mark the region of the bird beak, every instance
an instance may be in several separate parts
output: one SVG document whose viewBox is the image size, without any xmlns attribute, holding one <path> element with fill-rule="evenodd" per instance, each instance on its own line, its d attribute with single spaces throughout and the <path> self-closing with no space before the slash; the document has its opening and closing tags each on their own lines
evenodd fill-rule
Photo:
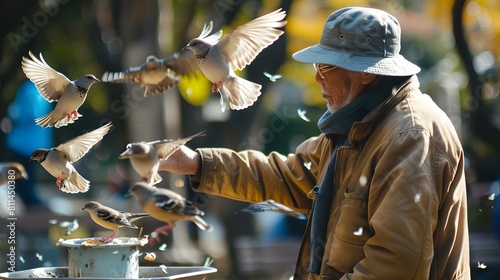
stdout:
<svg viewBox="0 0 500 280">
<path fill-rule="evenodd" d="M 97 78 L 95 78 L 96 83 L 97 82 L 102 82 Z"/>
<path fill-rule="evenodd" d="M 86 209 L 84 206 L 81 210 L 82 211 Z"/>
<path fill-rule="evenodd" d="M 190 49 L 191 45 L 188 43 L 187 45 L 182 48 L 182 50 Z"/>
<path fill-rule="evenodd" d="M 130 197 L 132 194 L 129 190 L 124 196 L 126 197 Z"/>
<path fill-rule="evenodd" d="M 127 150 L 119 155 L 119 159 L 131 158 L 129 157 L 132 156 L 132 153 L 128 150 Z"/>
<path fill-rule="evenodd" d="M 30 157 L 29 162 L 33 161 L 34 159 L 34 157 Z"/>
</svg>

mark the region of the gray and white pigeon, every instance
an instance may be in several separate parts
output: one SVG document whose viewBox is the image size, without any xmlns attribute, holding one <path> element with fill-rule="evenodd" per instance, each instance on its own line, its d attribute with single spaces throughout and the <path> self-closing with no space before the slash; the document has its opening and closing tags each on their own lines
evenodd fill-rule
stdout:
<svg viewBox="0 0 500 280">
<path fill-rule="evenodd" d="M 94 201 L 88 201 L 81 210 L 89 212 L 91 219 L 97 224 L 102 227 L 113 230 L 113 233 L 109 237 L 104 239 L 104 240 L 108 242 L 112 241 L 118 232 L 119 228 L 124 227 L 133 228 L 137 229 L 137 226 L 132 223 L 137 220 L 145 217 L 149 217 L 149 214 L 145 213 L 130 213 L 116 210 L 110 207 L 102 205 L 101 203 Z"/>
<path fill-rule="evenodd" d="M 255 19 L 234 29 L 221 39 L 222 34 L 222 30 L 210 35 L 213 27 L 213 23 L 205 24 L 201 34 L 192 40 L 184 47 L 193 51 L 201 71 L 212 83 L 212 93 L 220 92 L 222 111 L 229 109 L 236 110 L 244 109 L 252 105 L 258 98 L 261 94 L 261 85 L 249 81 L 237 76 L 234 72 L 236 70 L 241 70 L 251 63 L 260 52 L 279 38 L 284 31 L 277 29 L 282 27 L 288 22 L 284 20 L 286 12 L 280 9 Z"/>
<path fill-rule="evenodd" d="M 48 149 L 42 148 L 33 152 L 30 161 L 35 160 L 39 162 L 52 176 L 56 178 L 56 184 L 61 191 L 68 193 L 80 193 L 87 192 L 89 188 L 90 182 L 81 176 L 74 167 L 72 163 L 77 161 L 81 158 L 96 144 L 106 135 L 112 126 L 113 124 L 109 123 L 99 128 L 81 135 L 61 144 L 54 148 Z"/>
<path fill-rule="evenodd" d="M 53 111 L 44 116 L 37 118 L 34 122 L 43 127 L 54 127 L 58 128 L 72 123 L 82 116 L 77 111 L 84 102 L 87 96 L 88 91 L 92 84 L 99 81 L 94 75 L 88 74 L 81 77 L 71 82 L 67 77 L 51 68 L 45 61 L 41 53 L 39 59 L 33 55 L 32 51 L 28 51 L 31 59 L 23 57 L 22 62 L 22 68 L 27 77 L 34 83 L 42 97 L 49 102 L 58 101 Z"/>
<path fill-rule="evenodd" d="M 169 157 L 181 146 L 185 144 L 194 138 L 204 135 L 204 130 L 194 135 L 177 140 L 167 139 L 148 142 L 141 142 L 131 143 L 126 146 L 126 150 L 120 154 L 119 159 L 124 159 L 129 158 L 133 168 L 147 183 L 154 185 L 162 181 L 162 177 L 158 174 L 159 162 Z"/>
<path fill-rule="evenodd" d="M 270 211 L 284 214 L 299 219 L 306 219 L 307 217 L 306 215 L 293 210 L 290 208 L 286 206 L 271 199 L 265 201 L 252 204 L 245 208 L 240 211 L 246 212 L 253 213 L 251 214 L 262 212 Z"/>
<path fill-rule="evenodd" d="M 192 52 L 188 50 L 183 50 L 165 58 L 159 59 L 153 55 L 148 56 L 145 63 L 139 66 L 131 67 L 124 71 L 120 72 L 106 72 L 103 74 L 102 81 L 114 83 L 136 83 L 145 89 L 144 96 L 153 95 L 165 92 L 179 82 L 178 75 L 185 76 L 193 75 L 198 69 L 198 67 L 194 56 Z"/>
<path fill-rule="evenodd" d="M 0 162 L 0 186 L 2 186 L 10 181 L 11 182 L 15 180 L 22 179 L 26 180 L 28 179 L 28 175 L 23 165 L 18 162 Z"/>
</svg>

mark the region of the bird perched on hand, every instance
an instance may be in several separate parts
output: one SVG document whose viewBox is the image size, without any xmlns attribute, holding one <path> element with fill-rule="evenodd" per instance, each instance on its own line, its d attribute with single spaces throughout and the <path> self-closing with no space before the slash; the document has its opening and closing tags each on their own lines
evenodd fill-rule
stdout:
<svg viewBox="0 0 500 280">
<path fill-rule="evenodd" d="M 33 152 L 30 161 L 35 160 L 39 162 L 50 174 L 56 178 L 56 184 L 61 191 L 68 193 L 76 193 L 88 191 L 90 183 L 77 172 L 72 163 L 79 160 L 81 158 L 98 142 L 107 134 L 112 125 L 111 122 L 99 128 L 81 135 L 61 144 L 54 148 L 47 149 L 41 148 Z"/>
<path fill-rule="evenodd" d="M 139 66 L 129 68 L 122 72 L 104 72 L 102 79 L 104 82 L 119 83 L 136 83 L 145 89 L 144 96 L 158 94 L 166 91 L 179 82 L 178 75 L 186 76 L 194 74 L 198 69 L 198 67 L 194 56 L 192 52 L 188 50 L 183 50 L 163 59 L 159 59 L 152 55 L 148 56 L 145 63 Z"/>
<path fill-rule="evenodd" d="M 0 186 L 6 184 L 10 181 L 21 179 L 27 180 L 28 179 L 28 175 L 23 165 L 17 162 L 0 162 Z"/>
<path fill-rule="evenodd" d="M 113 233 L 107 238 L 104 239 L 107 241 L 112 241 L 118 232 L 121 227 L 133 228 L 137 229 L 137 226 L 131 223 L 137 220 L 149 216 L 149 214 L 145 213 L 130 213 L 126 212 L 118 211 L 114 209 L 103 205 L 95 201 L 91 201 L 87 202 L 81 210 L 85 210 L 89 213 L 92 220 L 97 224 L 105 228 L 113 230 Z"/>
<path fill-rule="evenodd" d="M 31 59 L 23 57 L 22 62 L 22 68 L 27 77 L 34 83 L 42 97 L 49 102 L 58 101 L 53 111 L 44 116 L 37 118 L 34 122 L 43 127 L 54 127 L 58 128 L 72 123 L 81 116 L 77 111 L 86 99 L 88 91 L 92 84 L 99 81 L 94 75 L 87 74 L 71 82 L 67 77 L 51 68 L 45 61 L 41 53 L 39 60 L 30 50 L 29 54 Z"/>
<path fill-rule="evenodd" d="M 154 185 L 162 181 L 162 177 L 158 174 L 159 162 L 161 160 L 167 159 L 171 155 L 181 146 L 196 137 L 203 136 L 204 134 L 204 130 L 194 135 L 184 138 L 176 140 L 167 139 L 148 142 L 141 142 L 131 143 L 126 146 L 126 150 L 120 154 L 119 159 L 124 159 L 129 158 L 133 168 L 147 183 Z"/>
<path fill-rule="evenodd" d="M 149 213 L 151 217 L 168 224 L 166 226 L 158 228 L 155 232 L 159 233 L 162 230 L 168 230 L 172 229 L 177 221 L 193 221 L 200 229 L 209 231 L 213 229 L 208 223 L 201 218 L 205 213 L 193 205 L 191 201 L 187 200 L 179 194 L 173 191 L 167 189 L 154 187 L 144 182 L 138 182 L 131 186 L 127 195 L 132 195 L 136 200 L 145 212 Z"/>
<path fill-rule="evenodd" d="M 270 211 L 275 212 L 281 213 L 299 219 L 305 219 L 308 217 L 307 216 L 303 214 L 293 210 L 290 208 L 286 206 L 271 199 L 265 201 L 252 204 L 245 208 L 240 211 L 252 213 L 254 213 Z"/>
<path fill-rule="evenodd" d="M 251 63 L 260 52 L 279 38 L 284 32 L 275 28 L 281 28 L 288 22 L 283 20 L 287 14 L 280 9 L 255 19 L 234 29 L 221 39 L 222 34 L 221 30 L 209 36 L 213 26 L 212 22 L 205 26 L 199 36 L 191 40 L 185 47 L 193 51 L 201 71 L 212 83 L 212 93 L 220 92 L 222 112 L 229 108 L 235 110 L 240 110 L 251 106 L 257 99 L 260 95 L 261 85 L 249 81 L 239 77 L 233 72 L 236 70 L 241 70 Z"/>
</svg>

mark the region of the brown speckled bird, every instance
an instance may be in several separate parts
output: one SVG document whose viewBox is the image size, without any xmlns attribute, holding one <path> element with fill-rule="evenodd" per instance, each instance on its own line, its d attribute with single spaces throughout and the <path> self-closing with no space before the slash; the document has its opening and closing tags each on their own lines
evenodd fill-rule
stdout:
<svg viewBox="0 0 500 280">
<path fill-rule="evenodd" d="M 145 88 L 144 96 L 158 94 L 164 92 L 180 82 L 178 76 L 186 76 L 193 75 L 198 69 L 198 67 L 193 53 L 188 50 L 183 50 L 163 59 L 159 59 L 153 55 L 148 56 L 145 63 L 139 66 L 131 67 L 124 71 L 120 72 L 105 72 L 102 78 L 103 82 L 120 83 L 136 83 L 141 87 Z"/>
<path fill-rule="evenodd" d="M 109 237 L 104 239 L 105 241 L 109 242 L 113 240 L 121 227 L 135 228 L 136 230 L 137 226 L 131 223 L 137 220 L 149 216 L 149 214 L 145 213 L 130 213 L 126 212 L 118 211 L 112 208 L 105 206 L 98 202 L 94 201 L 89 201 L 91 202 L 87 202 L 81 210 L 85 210 L 89 213 L 92 220 L 97 224 L 107 229 L 113 230 L 113 233 Z"/>
<path fill-rule="evenodd" d="M 185 144 L 194 138 L 204 135 L 204 130 L 194 135 L 176 140 L 170 139 L 159 140 L 150 142 L 141 142 L 131 143 L 126 146 L 126 150 L 120 154 L 119 159 L 125 159 L 129 158 L 133 168 L 143 179 L 147 183 L 154 185 L 162 181 L 162 177 L 158 174 L 159 162 L 160 160 L 164 160 L 171 156 L 179 147 Z"/>
<path fill-rule="evenodd" d="M 0 186 L 6 184 L 10 181 L 21 179 L 27 180 L 28 179 L 28 175 L 23 165 L 17 162 L 0 162 Z M 13 180 L 10 179 L 9 176 L 14 176 Z"/>
<path fill-rule="evenodd" d="M 157 188 L 143 182 L 138 182 L 130 187 L 128 194 L 133 196 L 145 212 L 149 213 L 154 218 L 167 224 L 166 226 L 158 228 L 155 232 L 159 233 L 163 230 L 164 231 L 172 229 L 177 221 L 193 221 L 200 229 L 209 231 L 213 229 L 208 223 L 201 218 L 205 213 L 199 209 L 179 194 L 170 190 L 162 188 Z"/>
</svg>

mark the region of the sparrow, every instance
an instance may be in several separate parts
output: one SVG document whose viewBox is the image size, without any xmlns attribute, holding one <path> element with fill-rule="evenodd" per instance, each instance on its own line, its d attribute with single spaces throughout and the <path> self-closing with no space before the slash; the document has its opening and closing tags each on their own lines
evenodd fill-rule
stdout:
<svg viewBox="0 0 500 280">
<path fill-rule="evenodd" d="M 34 83 L 42 97 L 49 102 L 58 101 L 53 111 L 44 116 L 35 119 L 35 122 L 42 127 L 54 127 L 58 128 L 72 123 L 83 115 L 76 112 L 84 102 L 87 96 L 88 91 L 93 83 L 100 81 L 93 75 L 87 74 L 74 81 L 70 81 L 67 77 L 51 68 L 45 61 L 41 53 L 39 59 L 33 55 L 31 51 L 28 52 L 31 59 L 24 57 L 22 59 L 22 68 L 27 77 Z"/>
<path fill-rule="evenodd" d="M 306 215 L 303 214 L 293 210 L 290 208 L 286 206 L 271 199 L 265 201 L 252 204 L 249 206 L 241 210 L 241 211 L 246 212 L 252 213 L 252 214 L 260 212 L 271 211 L 280 213 L 288 215 L 298 219 L 307 219 Z"/>
<path fill-rule="evenodd" d="M 145 213 L 130 213 L 126 212 L 118 211 L 112 208 L 105 206 L 98 202 L 94 201 L 88 201 L 81 210 L 85 210 L 89 213 L 92 220 L 97 224 L 107 229 L 113 230 L 113 233 L 108 237 L 104 239 L 109 242 L 113 240 L 118 232 L 119 228 L 124 227 L 132 228 L 137 229 L 137 226 L 131 223 L 137 220 L 145 217 L 149 217 L 149 214 Z"/>
<path fill-rule="evenodd" d="M 188 50 L 183 50 L 163 59 L 159 59 L 153 55 L 148 56 L 145 63 L 139 66 L 131 67 L 124 71 L 120 72 L 104 72 L 102 79 L 104 82 L 119 83 L 136 83 L 145 89 L 144 96 L 159 94 L 166 91 L 179 82 L 178 75 L 187 76 L 194 74 L 198 69 L 198 67 L 194 56 L 192 52 Z"/>
<path fill-rule="evenodd" d="M 142 180 L 150 184 L 154 185 L 162 181 L 162 177 L 158 173 L 159 164 L 160 160 L 164 160 L 171 156 L 179 147 L 185 144 L 192 139 L 204 135 L 204 130 L 194 135 L 184 138 L 176 140 L 168 139 L 160 140 L 149 142 L 142 142 L 130 143 L 126 146 L 126 150 L 119 155 L 119 159 L 125 159 L 129 158 L 133 168 L 142 178 Z"/>
<path fill-rule="evenodd" d="M 28 180 L 28 175 L 23 165 L 17 162 L 0 162 L 0 186 L 2 186 L 10 181 L 12 181 L 20 179 Z"/>
<path fill-rule="evenodd" d="M 81 158 L 98 142 L 107 134 L 112 125 L 111 122 L 99 128 L 81 135 L 61 144 L 54 148 L 47 149 L 43 148 L 38 149 L 32 153 L 30 161 L 35 160 L 39 162 L 50 174 L 56 178 L 56 184 L 61 191 L 68 193 L 76 193 L 88 191 L 90 183 L 77 172 L 72 163 L 77 161 Z"/>
<path fill-rule="evenodd" d="M 261 85 L 249 81 L 237 76 L 234 72 L 236 70 L 241 70 L 251 63 L 260 52 L 279 38 L 284 31 L 277 29 L 282 27 L 288 22 L 284 20 L 286 12 L 279 9 L 275 11 L 255 19 L 234 29 L 221 39 L 222 33 L 222 29 L 210 35 L 213 27 L 213 21 L 207 25 L 205 24 L 201 33 L 198 37 L 191 40 L 184 48 L 191 50 L 195 54 L 196 60 L 202 73 L 213 83 L 212 88 L 212 93 L 220 92 L 221 96 L 221 108 L 223 112 L 228 109 L 237 110 L 245 109 L 253 104 L 261 94 Z"/>
<path fill-rule="evenodd" d="M 197 208 L 191 201 L 187 200 L 179 194 L 173 191 L 167 189 L 154 187 L 144 182 L 137 182 L 131 186 L 126 196 L 132 195 L 145 212 L 149 213 L 151 217 L 168 224 L 153 231 L 157 233 L 162 231 L 160 230 L 168 230 L 172 229 L 177 221 L 193 221 L 200 229 L 210 231 L 214 228 L 201 218 L 204 214 L 204 212 Z"/>
</svg>

